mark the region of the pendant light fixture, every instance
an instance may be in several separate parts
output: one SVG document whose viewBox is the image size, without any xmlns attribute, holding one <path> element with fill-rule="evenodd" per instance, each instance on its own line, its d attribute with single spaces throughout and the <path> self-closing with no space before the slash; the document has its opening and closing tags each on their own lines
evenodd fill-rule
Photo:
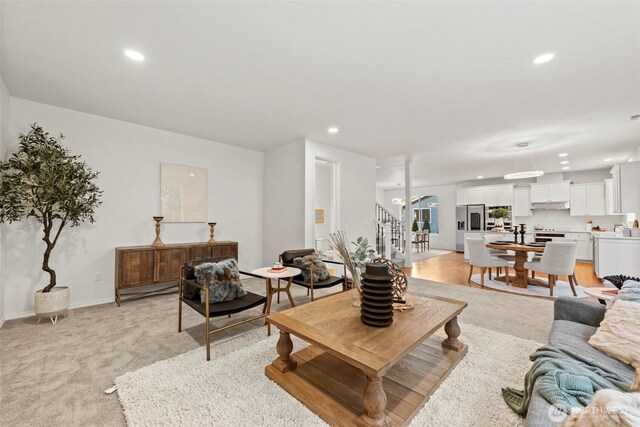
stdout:
<svg viewBox="0 0 640 427">
<path fill-rule="evenodd" d="M 518 171 L 518 164 L 519 160 L 517 157 L 514 172 L 504 175 L 504 180 L 510 180 L 532 178 L 539 177 L 544 175 L 543 171 L 537 169 L 533 160 L 534 159 L 530 159 L 532 167 L 531 170 Z M 527 143 L 518 143 L 517 147 L 522 149 L 524 153 L 529 144 Z M 523 153 L 523 156 L 527 154 Z"/>
</svg>

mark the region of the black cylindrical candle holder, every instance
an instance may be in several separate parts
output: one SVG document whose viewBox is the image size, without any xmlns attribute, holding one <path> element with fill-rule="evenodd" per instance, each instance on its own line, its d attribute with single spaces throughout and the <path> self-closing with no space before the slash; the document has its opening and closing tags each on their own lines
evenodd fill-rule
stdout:
<svg viewBox="0 0 640 427">
<path fill-rule="evenodd" d="M 393 321 L 393 275 L 390 274 L 388 266 L 384 264 L 375 263 L 371 263 L 366 265 L 365 273 L 362 274 L 361 287 L 361 320 L 367 325 L 377 327 L 383 327 L 391 325 Z"/>
</svg>

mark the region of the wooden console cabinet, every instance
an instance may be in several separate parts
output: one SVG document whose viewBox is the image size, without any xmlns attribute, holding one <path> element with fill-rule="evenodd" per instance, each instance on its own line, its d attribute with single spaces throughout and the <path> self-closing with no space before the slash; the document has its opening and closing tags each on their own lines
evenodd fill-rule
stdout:
<svg viewBox="0 0 640 427">
<path fill-rule="evenodd" d="M 140 296 L 165 291 L 176 286 L 180 276 L 180 267 L 188 261 L 206 258 L 223 256 L 232 257 L 238 260 L 238 243 L 230 241 L 221 241 L 213 243 L 199 243 L 169 244 L 161 247 L 143 246 L 117 247 L 115 254 L 115 297 L 118 307 L 123 300 L 121 296 L 130 295 Z M 164 284 L 169 286 L 149 292 L 120 294 L 124 290 L 146 286 Z"/>
</svg>

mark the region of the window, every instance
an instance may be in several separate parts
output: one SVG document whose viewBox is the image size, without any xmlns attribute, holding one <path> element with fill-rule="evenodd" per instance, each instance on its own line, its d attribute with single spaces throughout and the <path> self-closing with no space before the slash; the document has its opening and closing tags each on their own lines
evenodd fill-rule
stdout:
<svg viewBox="0 0 640 427">
<path fill-rule="evenodd" d="M 414 220 L 418 222 L 418 228 L 425 231 L 428 230 L 432 234 L 439 234 L 438 211 L 439 207 L 438 196 L 414 196 L 412 199 L 411 208 L 413 213 L 412 220 L 412 224 L 408 225 L 411 227 Z M 404 217 L 404 206 L 403 208 L 403 219 Z"/>
</svg>

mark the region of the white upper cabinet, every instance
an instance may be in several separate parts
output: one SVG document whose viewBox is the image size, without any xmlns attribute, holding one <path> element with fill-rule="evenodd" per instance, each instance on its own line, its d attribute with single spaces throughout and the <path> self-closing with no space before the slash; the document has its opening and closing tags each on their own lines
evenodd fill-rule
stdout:
<svg viewBox="0 0 640 427">
<path fill-rule="evenodd" d="M 473 204 L 484 204 L 488 206 L 512 206 L 514 201 L 513 188 L 512 184 L 506 185 L 480 186 L 457 189 L 456 194 L 456 206 L 463 206 Z"/>
<path fill-rule="evenodd" d="M 570 185 L 568 181 L 563 182 L 549 184 L 539 183 L 531 184 L 531 203 L 549 203 L 566 202 L 570 200 Z"/>
<path fill-rule="evenodd" d="M 580 184 L 571 186 L 570 193 L 571 200 L 570 215 L 575 216 L 592 216 L 605 215 L 605 183 L 594 183 L 592 184 Z"/>
<path fill-rule="evenodd" d="M 513 215 L 515 217 L 532 216 L 530 196 L 531 191 L 527 188 L 518 188 L 514 190 L 514 194 Z"/>
<path fill-rule="evenodd" d="M 570 200 L 570 183 L 567 181 L 564 182 L 549 184 L 549 192 L 550 202 L 566 202 Z"/>
<path fill-rule="evenodd" d="M 549 184 L 531 184 L 530 189 L 530 199 L 531 203 L 548 203 L 550 199 L 549 196 Z"/>
<path fill-rule="evenodd" d="M 485 204 L 485 187 L 473 187 L 469 189 L 469 204 Z"/>
<path fill-rule="evenodd" d="M 498 191 L 497 190 L 498 196 L 498 206 L 514 206 L 514 190 L 513 185 L 504 185 L 497 187 Z"/>
<path fill-rule="evenodd" d="M 499 204 L 498 193 L 498 188 L 496 187 L 486 187 L 485 190 L 485 196 L 484 203 L 488 206 L 498 206 Z"/>
<path fill-rule="evenodd" d="M 615 215 L 614 208 L 614 194 L 613 179 L 605 179 L 605 215 Z"/>
<path fill-rule="evenodd" d="M 640 190 L 637 185 L 640 183 L 640 161 L 624 163 L 614 165 L 611 171 L 613 178 L 613 214 L 632 213 L 640 213 Z"/>
<path fill-rule="evenodd" d="M 465 206 L 469 204 L 469 190 L 467 189 L 458 189 L 456 193 L 456 205 L 459 206 Z"/>
</svg>

